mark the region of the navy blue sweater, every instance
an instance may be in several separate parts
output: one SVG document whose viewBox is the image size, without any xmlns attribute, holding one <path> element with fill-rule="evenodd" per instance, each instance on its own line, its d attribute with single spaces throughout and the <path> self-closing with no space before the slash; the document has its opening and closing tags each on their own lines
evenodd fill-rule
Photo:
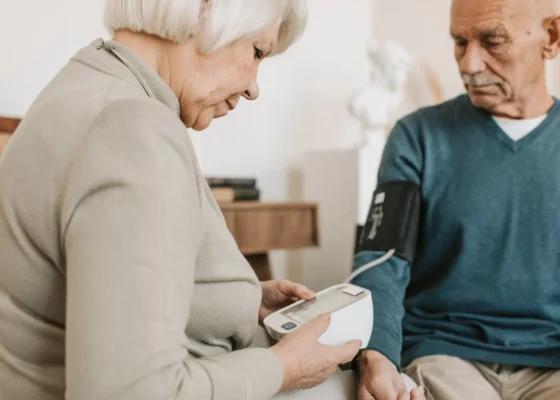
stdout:
<svg viewBox="0 0 560 400">
<path fill-rule="evenodd" d="M 542 124 L 518 142 L 513 141 L 503 132 L 488 113 L 473 106 L 467 96 L 463 95 L 444 104 L 419 110 L 398 122 L 386 145 L 379 172 L 379 183 L 396 180 L 409 180 L 420 184 L 422 199 L 421 222 L 417 256 L 412 266 L 395 257 L 356 278 L 353 283 L 370 289 L 373 293 L 375 326 L 368 348 L 382 352 L 400 368 L 418 357 L 437 354 L 457 356 L 466 359 L 530 366 L 560 368 L 560 104 L 557 100 Z M 363 252 L 355 256 L 354 269 L 378 257 L 381 253 Z"/>
</svg>

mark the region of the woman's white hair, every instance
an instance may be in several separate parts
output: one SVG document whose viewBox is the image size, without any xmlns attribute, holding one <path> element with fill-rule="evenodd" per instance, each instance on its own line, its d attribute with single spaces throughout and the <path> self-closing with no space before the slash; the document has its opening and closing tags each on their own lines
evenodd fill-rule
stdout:
<svg viewBox="0 0 560 400">
<path fill-rule="evenodd" d="M 197 37 L 201 50 L 208 53 L 215 51 L 233 42 L 251 37 L 280 20 L 281 25 L 275 53 L 282 53 L 298 39 L 304 30 L 307 20 L 307 11 L 306 0 L 106 0 L 104 21 L 107 29 L 113 34 L 120 29 L 151 34 L 175 42 L 183 42 L 192 37 Z"/>
</svg>

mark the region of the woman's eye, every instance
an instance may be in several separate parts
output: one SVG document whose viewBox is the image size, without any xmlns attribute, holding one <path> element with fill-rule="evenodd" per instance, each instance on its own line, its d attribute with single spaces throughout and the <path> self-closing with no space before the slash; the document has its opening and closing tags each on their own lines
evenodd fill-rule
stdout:
<svg viewBox="0 0 560 400">
<path fill-rule="evenodd" d="M 261 50 L 255 46 L 254 47 L 254 55 L 256 59 L 262 59 L 263 57 L 263 51 Z"/>
</svg>

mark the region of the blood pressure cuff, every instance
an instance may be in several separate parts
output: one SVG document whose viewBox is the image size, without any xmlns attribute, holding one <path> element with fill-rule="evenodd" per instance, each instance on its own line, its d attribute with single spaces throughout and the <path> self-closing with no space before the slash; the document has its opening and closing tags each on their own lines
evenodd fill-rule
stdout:
<svg viewBox="0 0 560 400">
<path fill-rule="evenodd" d="M 418 185 L 409 181 L 392 181 L 380 185 L 374 192 L 366 223 L 364 225 L 357 248 L 357 252 L 366 251 L 387 251 L 395 248 L 394 255 L 411 263 L 414 259 L 419 231 L 420 215 L 420 189 Z"/>
</svg>

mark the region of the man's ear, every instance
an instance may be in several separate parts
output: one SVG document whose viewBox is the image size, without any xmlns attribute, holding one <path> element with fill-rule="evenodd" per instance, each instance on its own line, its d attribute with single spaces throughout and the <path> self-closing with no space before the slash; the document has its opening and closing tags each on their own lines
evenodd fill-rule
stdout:
<svg viewBox="0 0 560 400">
<path fill-rule="evenodd" d="M 543 58 L 550 60 L 555 58 L 558 54 L 560 45 L 560 14 L 546 19 L 544 23 L 545 37 L 545 41 L 543 49 Z"/>
</svg>

